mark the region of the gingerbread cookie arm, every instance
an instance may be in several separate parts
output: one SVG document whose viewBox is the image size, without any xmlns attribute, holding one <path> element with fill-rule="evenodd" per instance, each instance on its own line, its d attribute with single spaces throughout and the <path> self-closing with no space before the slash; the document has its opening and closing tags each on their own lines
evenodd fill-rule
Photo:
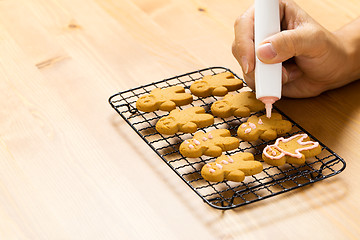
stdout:
<svg viewBox="0 0 360 240">
<path fill-rule="evenodd" d="M 210 156 L 213 157 L 220 156 L 222 154 L 223 150 L 220 146 L 214 145 L 213 145 L 204 151 L 204 155 Z"/>
<path fill-rule="evenodd" d="M 246 117 L 250 115 L 250 109 L 248 107 L 244 106 L 242 107 L 240 107 L 234 110 L 233 115 L 239 117 Z"/>
<path fill-rule="evenodd" d="M 174 93 L 172 97 L 172 101 L 173 101 L 178 105 L 180 106 L 190 104 L 193 100 L 193 98 L 191 94 L 190 93 L 186 93 L 184 88 L 180 86 L 174 86 Z"/>
<path fill-rule="evenodd" d="M 210 125 L 214 123 L 214 117 L 210 114 L 205 113 L 205 109 L 201 107 L 194 107 L 194 110 L 193 110 L 195 113 L 193 120 L 191 121 L 197 124 L 196 125 L 200 128 L 202 128 Z"/>
<path fill-rule="evenodd" d="M 176 108 L 176 103 L 173 101 L 169 101 L 171 100 L 167 101 L 166 101 L 160 104 L 159 108 L 158 106 L 159 110 L 166 111 L 170 111 Z"/>
<path fill-rule="evenodd" d="M 181 126 L 180 125 L 180 129 L 179 127 L 180 131 L 188 133 L 192 133 L 196 132 L 196 131 L 198 127 L 198 125 L 194 122 L 187 122 L 187 123 Z"/>
<path fill-rule="evenodd" d="M 212 90 L 212 95 L 217 96 L 223 96 L 227 94 L 229 90 L 229 89 L 223 86 L 218 87 L 214 88 L 213 92 Z"/>
<path fill-rule="evenodd" d="M 268 129 L 264 130 L 260 135 L 259 133 L 259 138 L 260 138 L 266 141 L 276 139 L 278 134 L 277 133 L 274 129 Z"/>
</svg>

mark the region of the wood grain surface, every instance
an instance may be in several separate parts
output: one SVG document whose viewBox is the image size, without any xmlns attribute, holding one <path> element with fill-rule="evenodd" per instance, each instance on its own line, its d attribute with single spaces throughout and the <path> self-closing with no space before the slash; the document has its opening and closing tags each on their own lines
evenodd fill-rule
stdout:
<svg viewBox="0 0 360 240">
<path fill-rule="evenodd" d="M 249 0 L 1 0 L 0 6 L 0 239 L 256 239 L 358 239 L 360 235 L 360 81 L 339 89 L 327 92 L 318 97 L 306 99 L 282 99 L 277 106 L 325 144 L 346 160 L 348 166 L 344 172 L 334 177 L 297 190 L 229 211 L 216 210 L 208 206 L 181 181 L 111 108 L 107 101 L 113 93 L 210 66 L 226 66 L 241 75 L 241 69 L 232 55 L 233 25 L 236 18 L 253 3 Z M 326 28 L 334 30 L 360 16 L 360 1 L 354 0 L 298 0 L 297 3 Z"/>
</svg>

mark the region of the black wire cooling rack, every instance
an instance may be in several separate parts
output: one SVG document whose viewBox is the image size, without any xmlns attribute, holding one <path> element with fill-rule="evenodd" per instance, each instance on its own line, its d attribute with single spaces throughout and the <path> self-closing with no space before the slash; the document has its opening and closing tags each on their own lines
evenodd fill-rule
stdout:
<svg viewBox="0 0 360 240">
<path fill-rule="evenodd" d="M 262 172 L 253 176 L 247 176 L 243 182 L 239 183 L 225 181 L 218 183 L 208 182 L 201 177 L 200 172 L 203 165 L 208 162 L 212 161 L 216 158 L 204 156 L 197 158 L 184 158 L 179 151 L 179 144 L 187 139 L 191 138 L 193 134 L 179 133 L 172 135 L 162 135 L 155 130 L 155 123 L 162 117 L 169 114 L 161 110 L 150 113 L 138 111 L 135 106 L 137 99 L 141 96 L 148 93 L 155 88 L 165 88 L 176 85 L 183 86 L 189 92 L 189 88 L 192 83 L 206 75 L 212 75 L 227 71 L 231 72 L 237 77 L 231 70 L 221 67 L 211 67 L 149 84 L 118 93 L 109 98 L 109 103 L 131 127 L 180 178 L 200 197 L 211 206 L 218 209 L 230 209 L 251 203 L 295 189 L 324 179 L 335 175 L 343 171 L 346 165 L 344 160 L 274 106 L 274 111 L 282 114 L 283 118 L 289 120 L 293 125 L 292 131 L 284 137 L 300 133 L 305 133 L 314 140 L 319 142 L 322 147 L 321 154 L 307 160 L 305 164 L 300 166 L 289 164 L 280 167 L 268 165 L 261 160 L 262 149 L 275 141 L 263 141 L 249 142 L 241 141 L 238 149 L 226 152 L 223 154 L 232 155 L 238 152 L 252 152 L 257 160 L 261 161 L 264 167 Z M 235 137 L 238 126 L 248 118 L 231 117 L 226 119 L 220 118 L 215 118 L 215 123 L 211 126 L 198 130 L 208 131 L 221 128 L 227 128 Z M 194 95 L 194 101 L 188 105 L 177 108 L 182 109 L 192 106 L 200 106 L 205 108 L 209 113 L 211 104 L 222 97 L 213 97 L 199 98 Z M 251 114 L 263 115 L 264 111 Z"/>
</svg>

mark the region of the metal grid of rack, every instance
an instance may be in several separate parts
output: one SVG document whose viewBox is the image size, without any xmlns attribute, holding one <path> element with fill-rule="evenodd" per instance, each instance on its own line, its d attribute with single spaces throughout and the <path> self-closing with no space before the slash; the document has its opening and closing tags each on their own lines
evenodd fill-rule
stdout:
<svg viewBox="0 0 360 240">
<path fill-rule="evenodd" d="M 185 133 L 179 133 L 172 135 L 162 135 L 155 130 L 155 124 L 161 117 L 166 116 L 169 112 L 159 111 L 148 113 L 138 111 L 135 106 L 137 99 L 141 96 L 148 93 L 155 88 L 165 88 L 176 85 L 183 86 L 189 93 L 189 88 L 192 83 L 206 75 L 212 75 L 227 71 L 232 72 L 238 79 L 238 76 L 229 69 L 221 67 L 212 67 L 185 74 L 118 93 L 109 98 L 109 103 L 129 125 L 182 180 L 200 197 L 211 206 L 223 210 L 237 207 L 264 199 L 316 182 L 335 175 L 343 171 L 346 165 L 344 160 L 274 106 L 274 111 L 282 114 L 283 118 L 289 120 L 293 125 L 292 131 L 284 137 L 300 133 L 306 133 L 314 140 L 319 142 L 322 147 L 321 155 L 308 159 L 304 165 L 300 166 L 289 164 L 280 167 L 268 165 L 261 160 L 262 151 L 265 146 L 275 142 L 259 140 L 255 142 L 240 141 L 240 148 L 223 153 L 227 155 L 232 155 L 238 152 L 251 152 L 257 160 L 261 161 L 264 167 L 262 172 L 253 176 L 247 176 L 243 182 L 239 183 L 224 181 L 219 183 L 209 182 L 203 179 L 200 174 L 202 166 L 206 163 L 215 160 L 215 158 L 204 156 L 197 158 L 184 158 L 179 151 L 179 145 L 185 140 L 191 138 L 193 134 Z M 199 130 L 206 131 L 222 128 L 230 130 L 232 136 L 236 136 L 237 127 L 249 118 L 230 117 L 225 119 L 221 118 L 215 118 L 215 124 Z M 194 101 L 188 105 L 177 108 L 182 109 L 193 106 L 202 106 L 208 113 L 212 103 L 221 98 L 212 96 L 204 98 L 194 97 Z M 263 111 L 251 114 L 264 115 Z M 245 87 L 238 91 L 244 91 Z"/>
</svg>

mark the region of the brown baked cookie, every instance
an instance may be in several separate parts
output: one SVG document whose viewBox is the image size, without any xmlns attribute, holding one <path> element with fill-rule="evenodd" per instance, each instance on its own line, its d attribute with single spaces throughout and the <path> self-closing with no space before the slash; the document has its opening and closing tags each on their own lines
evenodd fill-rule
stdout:
<svg viewBox="0 0 360 240">
<path fill-rule="evenodd" d="M 214 117 L 210 114 L 205 113 L 205 109 L 201 107 L 191 107 L 183 110 L 175 109 L 171 111 L 169 115 L 161 118 L 156 124 L 156 129 L 159 133 L 164 134 L 170 135 L 179 132 L 194 133 L 198 128 L 202 128 L 210 125 L 214 123 Z"/>
<path fill-rule="evenodd" d="M 227 94 L 224 98 L 213 103 L 211 107 L 211 112 L 214 114 L 212 115 L 224 118 L 232 116 L 242 117 L 246 117 L 250 115 L 250 112 L 255 112 L 260 111 L 265 109 L 264 104 L 260 100 L 256 99 L 255 93 L 248 91 L 242 92 L 235 94 Z"/>
<path fill-rule="evenodd" d="M 193 100 L 193 96 L 189 93 L 185 93 L 185 89 L 181 86 L 174 86 L 162 89 L 158 88 L 152 90 L 150 94 L 145 95 L 139 98 L 136 103 L 136 108 L 141 111 L 148 112 L 152 112 L 157 110 L 170 111 L 176 108 L 176 106 L 180 106 L 190 104 Z"/>
<path fill-rule="evenodd" d="M 322 149 L 318 142 L 311 141 L 307 134 L 298 134 L 293 136 L 286 139 L 282 137 L 277 139 L 275 143 L 264 148 L 262 156 L 263 160 L 270 165 L 277 166 L 281 166 L 286 163 L 297 164 L 304 164 L 306 158 L 313 157 L 321 153 Z"/>
<path fill-rule="evenodd" d="M 253 154 L 246 152 L 240 152 L 230 157 L 225 155 L 222 155 L 215 160 L 215 162 L 211 162 L 206 164 L 202 167 L 201 174 L 205 180 L 215 182 L 220 182 L 226 180 L 237 182 L 240 182 L 244 180 L 246 176 L 254 175 L 261 172 L 263 168 L 262 164 L 258 161 L 255 161 Z"/>
<path fill-rule="evenodd" d="M 239 139 L 232 137 L 230 131 L 226 129 L 216 129 L 207 133 L 201 132 L 196 132 L 192 139 L 186 140 L 182 143 L 179 148 L 180 152 L 184 157 L 188 157 L 195 158 L 204 155 L 213 157 L 217 157 L 221 155 L 223 151 L 227 151 L 232 150 L 239 147 Z"/>
<path fill-rule="evenodd" d="M 272 140 L 276 139 L 279 135 L 283 135 L 291 131 L 292 127 L 291 122 L 282 119 L 282 116 L 278 113 L 273 113 L 270 119 L 263 115 L 259 117 L 254 115 L 249 118 L 246 122 L 240 125 L 237 131 L 238 137 L 245 141 L 255 141 L 259 139 L 266 140 Z"/>
<path fill-rule="evenodd" d="M 230 72 L 224 72 L 218 74 L 205 76 L 200 80 L 195 81 L 190 87 L 190 91 L 196 96 L 203 97 L 207 97 L 212 95 L 217 96 L 222 96 L 226 95 L 230 91 L 234 91 L 239 89 L 243 87 L 243 81 L 237 78 Z"/>
</svg>

